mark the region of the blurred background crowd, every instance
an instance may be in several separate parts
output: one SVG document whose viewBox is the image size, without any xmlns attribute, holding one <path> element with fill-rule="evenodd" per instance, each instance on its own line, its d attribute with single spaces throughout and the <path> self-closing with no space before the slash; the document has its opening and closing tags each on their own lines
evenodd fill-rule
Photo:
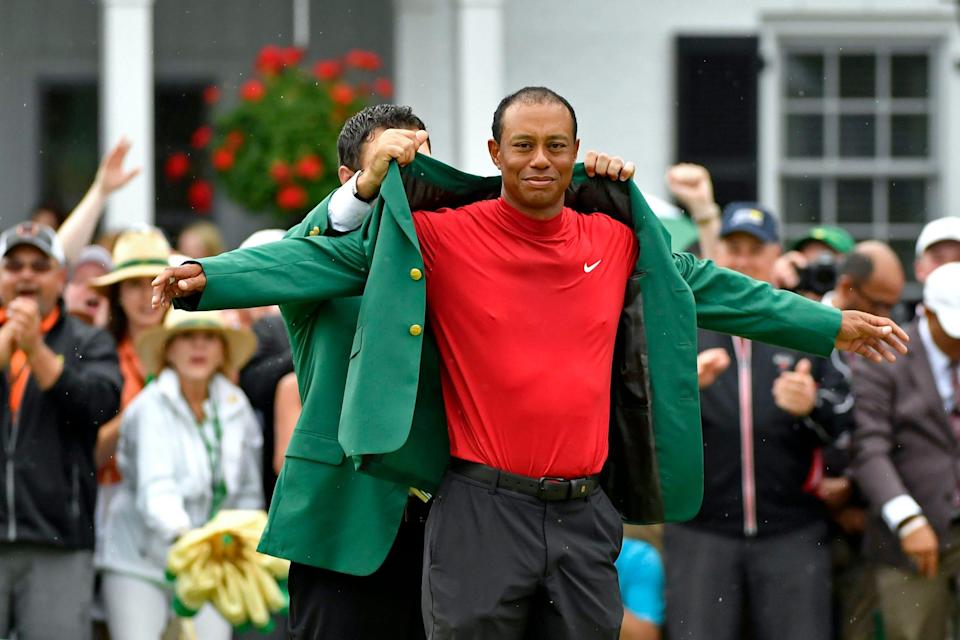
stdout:
<svg viewBox="0 0 960 640">
<path fill-rule="evenodd" d="M 476 141 L 488 138 L 489 112 L 506 91 L 526 83 L 545 84 L 567 96 L 580 112 L 584 144 L 637 161 L 637 181 L 671 234 L 674 247 L 833 306 L 892 317 L 911 333 L 912 354 L 887 371 L 835 355 L 821 359 L 702 331 L 698 361 L 706 469 L 704 506 L 693 522 L 628 528 L 619 566 L 625 610 L 622 638 L 721 639 L 790 637 L 851 639 L 959 637 L 960 516 L 960 301 L 960 183 L 955 178 L 960 145 L 957 5 L 947 0 L 818 2 L 752 0 L 733 7 L 697 0 L 681 11 L 619 1 L 600 10 L 573 2 L 254 2 L 0 0 L 0 259 L 0 388 L 4 389 L 0 559 L 0 629 L 29 639 L 93 616 L 99 636 L 157 638 L 173 620 L 163 562 L 169 542 L 224 508 L 266 508 L 301 406 L 287 335 L 276 307 L 191 315 L 153 310 L 149 283 L 164 266 L 274 240 L 338 184 L 336 137 L 345 119 L 369 103 L 408 103 L 428 124 L 433 155 L 469 172 L 491 173 Z M 594 41 L 632 53 L 631 74 L 576 51 L 585 29 Z M 222 638 L 237 633 L 211 609 L 196 617 L 198 638 Z M 176 437 L 156 440 L 156 423 Z"/>
</svg>

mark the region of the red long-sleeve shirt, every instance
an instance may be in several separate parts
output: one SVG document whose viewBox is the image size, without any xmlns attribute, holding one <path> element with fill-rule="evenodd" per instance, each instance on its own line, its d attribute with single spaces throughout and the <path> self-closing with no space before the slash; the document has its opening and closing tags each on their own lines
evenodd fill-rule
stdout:
<svg viewBox="0 0 960 640">
<path fill-rule="evenodd" d="M 567 208 L 550 220 L 540 221 L 524 216 L 501 198 L 472 204 L 453 211 L 415 212 L 413 216 L 426 268 L 428 318 L 442 358 L 442 385 L 451 443 L 451 455 L 527 476 L 577 477 L 597 473 L 606 460 L 613 347 L 627 280 L 637 259 L 637 239 L 628 227 L 603 214 L 581 215 Z"/>
</svg>

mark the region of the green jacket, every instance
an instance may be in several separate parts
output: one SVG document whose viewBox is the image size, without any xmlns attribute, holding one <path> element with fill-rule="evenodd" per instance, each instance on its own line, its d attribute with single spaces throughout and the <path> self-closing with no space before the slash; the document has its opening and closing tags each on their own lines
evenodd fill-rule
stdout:
<svg viewBox="0 0 960 640">
<path fill-rule="evenodd" d="M 326 237 L 326 200 L 281 242 L 201 260 L 209 281 L 200 299 L 180 303 L 206 310 L 280 303 L 291 335 L 304 406 L 279 479 L 260 551 L 343 572 L 364 575 L 378 568 L 394 539 L 409 486 L 433 491 L 448 460 L 448 444 L 439 379 L 439 360 L 427 326 L 423 263 L 409 211 L 454 206 L 499 195 L 501 179 L 474 177 L 420 155 L 410 167 L 390 169 L 374 211 L 359 230 L 339 237 Z M 840 323 L 837 311 L 684 254 L 671 254 L 668 236 L 633 184 L 588 178 L 578 164 L 567 201 L 580 212 L 603 211 L 634 227 L 641 247 L 634 275 L 628 285 L 615 356 L 609 458 L 604 475 L 605 487 L 627 520 L 642 522 L 686 520 L 697 513 L 702 495 L 702 451 L 696 370 L 696 327 L 700 326 L 822 355 L 829 354 Z"/>
</svg>

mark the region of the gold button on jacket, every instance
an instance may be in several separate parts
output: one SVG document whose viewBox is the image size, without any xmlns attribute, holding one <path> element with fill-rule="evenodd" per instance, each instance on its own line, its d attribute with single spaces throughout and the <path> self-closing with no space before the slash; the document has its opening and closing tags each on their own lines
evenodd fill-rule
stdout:
<svg viewBox="0 0 960 640">
<path fill-rule="evenodd" d="M 311 236 L 318 236 L 320 233 L 320 229 L 318 226 L 314 226 L 309 232 L 310 237 Z"/>
<path fill-rule="evenodd" d="M 423 274 L 421 270 L 417 268 L 412 268 L 409 273 L 411 279 L 415 281 L 422 280 Z"/>
<path fill-rule="evenodd" d="M 409 331 L 410 335 L 415 336 L 415 337 L 421 335 L 423 329 L 421 325 L 417 324 L 410 325 Z"/>
</svg>

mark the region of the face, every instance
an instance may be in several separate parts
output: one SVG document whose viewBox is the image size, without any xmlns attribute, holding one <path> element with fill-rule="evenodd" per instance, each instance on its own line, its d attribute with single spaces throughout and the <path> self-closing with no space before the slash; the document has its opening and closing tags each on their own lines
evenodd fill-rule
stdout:
<svg viewBox="0 0 960 640">
<path fill-rule="evenodd" d="M 168 342 L 166 349 L 166 361 L 169 365 L 183 380 L 191 382 L 207 382 L 224 365 L 225 351 L 224 344 L 219 334 L 212 331 L 187 331 L 176 335 Z"/>
<path fill-rule="evenodd" d="M 59 225 L 59 220 L 57 214 L 49 209 L 42 208 L 35 211 L 31 216 L 32 221 L 48 226 L 53 229 L 57 229 Z"/>
<path fill-rule="evenodd" d="M 151 304 L 152 292 L 151 282 L 153 278 L 147 277 L 133 278 L 120 281 L 117 286 L 117 292 L 119 304 L 127 318 L 129 326 L 136 329 L 142 329 L 159 325 L 162 320 L 165 309 L 160 308 L 154 309 Z"/>
<path fill-rule="evenodd" d="M 840 287 L 845 293 L 843 308 L 849 310 L 857 310 L 883 317 L 890 317 L 893 309 L 899 301 L 904 283 L 902 277 L 884 277 L 882 273 L 869 279 L 864 284 L 857 284 L 848 276 L 843 276 L 839 283 Z"/>
<path fill-rule="evenodd" d="M 944 264 L 955 262 L 960 262 L 960 241 L 946 240 L 934 244 L 927 248 L 915 264 L 915 273 L 917 281 L 921 283 L 925 282 L 928 275 L 938 267 Z"/>
<path fill-rule="evenodd" d="M 935 313 L 930 310 L 926 310 L 926 315 L 932 338 L 939 349 L 944 353 L 952 360 L 960 360 L 960 339 L 954 338 L 947 334 L 939 322 Z"/>
<path fill-rule="evenodd" d="M 502 174 L 502 195 L 509 204 L 530 217 L 545 219 L 553 217 L 561 211 L 565 192 L 571 181 L 580 141 L 574 138 L 572 116 L 562 104 L 551 102 L 540 104 L 517 102 L 507 108 L 503 115 L 501 141 L 490 139 L 488 149 L 492 160 Z"/>
<path fill-rule="evenodd" d="M 840 254 L 823 242 L 816 240 L 808 240 L 798 251 L 809 261 L 814 260 L 824 253 L 828 253 L 837 258 Z"/>
<path fill-rule="evenodd" d="M 188 230 L 181 233 L 178 238 L 176 251 L 193 259 L 208 257 L 208 252 L 202 237 L 198 233 Z"/>
<path fill-rule="evenodd" d="M 109 303 L 107 297 L 87 285 L 91 279 L 104 275 L 106 271 L 102 266 L 95 263 L 85 263 L 74 269 L 73 276 L 64 291 L 64 300 L 67 311 L 72 314 L 76 315 L 96 326 L 102 328 L 106 326 L 109 314 Z"/>
<path fill-rule="evenodd" d="M 719 266 L 731 269 L 756 279 L 768 282 L 772 281 L 774 263 L 780 254 L 780 246 L 774 243 L 765 243 L 749 233 L 735 232 L 721 239 L 719 250 L 716 262 Z"/>
<path fill-rule="evenodd" d="M 54 309 L 65 285 L 66 272 L 57 262 L 35 247 L 24 245 L 13 248 L 2 260 L 2 269 L 0 269 L 0 295 L 4 305 L 18 296 L 32 296 L 37 302 L 41 315 L 45 316 Z"/>
</svg>

